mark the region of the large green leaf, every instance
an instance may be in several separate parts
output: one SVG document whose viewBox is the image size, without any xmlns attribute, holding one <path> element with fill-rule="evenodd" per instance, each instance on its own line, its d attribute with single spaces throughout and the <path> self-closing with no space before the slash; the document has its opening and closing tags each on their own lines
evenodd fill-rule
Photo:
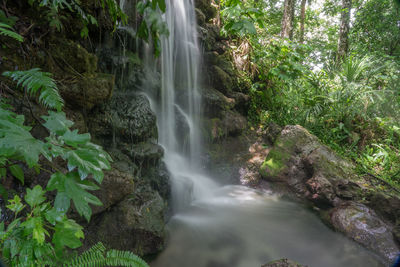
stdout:
<svg viewBox="0 0 400 267">
<path fill-rule="evenodd" d="M 70 131 L 68 130 L 62 137 L 66 144 L 71 146 L 76 147 L 79 145 L 81 145 L 85 144 L 89 142 L 91 137 L 89 133 L 83 134 L 78 134 L 78 130 Z"/>
<path fill-rule="evenodd" d="M 40 204 L 46 200 L 45 195 L 44 197 L 45 190 L 44 192 L 40 185 L 36 185 L 32 190 L 28 188 L 26 191 L 25 200 L 32 208 L 37 205 Z"/>
<path fill-rule="evenodd" d="M 82 230 L 84 228 L 78 224 L 74 221 L 70 219 L 66 219 L 61 222 L 56 224 L 55 231 L 53 236 L 52 241 L 55 246 L 56 250 L 62 250 L 65 246 L 74 249 L 80 247 L 82 244 L 80 239 L 85 237 Z"/>
<path fill-rule="evenodd" d="M 22 184 L 23 186 L 24 184 L 24 173 L 22 169 L 19 165 L 16 164 L 11 166 L 10 165 L 9 169 L 12 175 L 18 179 Z"/>
<path fill-rule="evenodd" d="M 39 155 L 45 153 L 45 148 L 43 142 L 34 138 L 29 132 L 30 128 L 28 127 L 22 126 L 7 120 L 0 119 L 0 156 L 10 157 L 17 158 L 21 157 L 25 160 L 29 167 L 33 167 L 38 161 Z"/>
<path fill-rule="evenodd" d="M 85 179 L 89 174 L 93 174 L 94 179 L 99 183 L 101 183 L 104 176 L 102 169 L 107 168 L 111 167 L 107 160 L 104 160 L 104 158 L 100 157 L 99 152 L 95 150 L 91 149 L 80 148 L 78 149 L 69 151 L 66 156 L 68 160 L 68 169 L 71 171 L 78 167 L 79 175 L 81 179 Z"/>
<path fill-rule="evenodd" d="M 45 121 L 44 126 L 52 132 L 57 134 L 61 136 L 65 134 L 74 123 L 66 118 L 66 116 L 64 112 L 55 112 L 49 111 L 49 116 L 42 116 L 42 117 Z"/>
<path fill-rule="evenodd" d="M 54 207 L 58 213 L 59 212 L 65 214 L 68 210 L 70 206 L 70 202 L 71 200 L 69 196 L 64 192 L 59 192 L 56 197 L 54 204 Z"/>
<path fill-rule="evenodd" d="M 65 191 L 64 186 L 64 184 L 66 177 L 63 173 L 59 172 L 55 172 L 57 173 L 52 174 L 50 179 L 48 182 L 46 189 L 49 191 L 57 190 L 60 191 Z"/>
<path fill-rule="evenodd" d="M 91 194 L 84 190 L 80 184 L 80 178 L 73 174 L 69 174 L 67 179 L 65 181 L 65 192 L 68 197 L 72 199 L 75 207 L 77 211 L 80 215 L 85 217 L 87 221 L 89 221 L 92 213 L 92 211 L 89 204 L 100 206 L 102 205 L 101 201 L 95 196 Z"/>
</svg>

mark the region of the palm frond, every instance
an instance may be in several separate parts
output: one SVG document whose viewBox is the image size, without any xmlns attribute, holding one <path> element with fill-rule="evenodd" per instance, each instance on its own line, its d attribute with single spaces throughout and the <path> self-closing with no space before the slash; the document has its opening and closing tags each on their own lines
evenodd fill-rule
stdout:
<svg viewBox="0 0 400 267">
<path fill-rule="evenodd" d="M 0 35 L 7 36 L 16 40 L 20 42 L 23 42 L 23 37 L 14 31 L 10 25 L 3 23 L 0 22 Z"/>
<path fill-rule="evenodd" d="M 35 68 L 30 70 L 24 71 L 12 71 L 4 72 L 3 75 L 11 78 L 16 81 L 18 86 L 24 87 L 31 96 L 35 96 L 40 91 L 39 97 L 38 98 L 40 103 L 46 107 L 54 109 L 60 112 L 64 104 L 64 102 L 59 93 L 55 81 L 51 78 L 51 74 L 46 72 L 42 72 L 39 68 Z"/>
</svg>

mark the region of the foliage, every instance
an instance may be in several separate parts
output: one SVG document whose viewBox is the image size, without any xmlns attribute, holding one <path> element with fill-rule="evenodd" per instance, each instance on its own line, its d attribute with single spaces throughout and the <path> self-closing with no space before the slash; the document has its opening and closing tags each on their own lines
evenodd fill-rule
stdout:
<svg viewBox="0 0 400 267">
<path fill-rule="evenodd" d="M 5 36 L 7 36 L 20 42 L 24 41 L 23 40 L 23 37 L 14 31 L 10 25 L 6 23 L 0 22 L 0 35 Z"/>
<path fill-rule="evenodd" d="M 144 267 L 148 267 L 147 263 L 145 263 L 142 259 L 130 252 L 126 251 L 110 250 L 108 252 L 102 243 L 98 243 L 82 254 L 65 263 L 64 262 L 64 266 L 84 267 L 85 266 L 129 266 Z"/>
<path fill-rule="evenodd" d="M 260 28 L 264 28 L 264 13 L 260 10 L 256 8 L 252 5 L 247 4 L 244 2 L 237 0 L 226 0 L 221 2 L 222 8 L 221 14 L 225 21 L 222 31 L 223 35 L 238 35 L 243 37 L 248 34 L 254 35 L 257 34 L 256 25 Z"/>
<path fill-rule="evenodd" d="M 253 68 L 241 70 L 253 83 L 250 93 L 250 100 L 249 118 L 255 124 L 264 127 L 272 121 L 281 125 L 292 124 L 301 124 L 335 150 L 357 162 L 361 172 L 376 175 L 395 185 L 400 187 L 400 157 L 398 149 L 400 142 L 397 130 L 400 125 L 400 92 L 398 86 L 400 79 L 398 59 L 400 48 L 398 20 L 400 8 L 393 0 L 367 0 L 353 1 L 352 26 L 350 33 L 350 55 L 339 66 L 334 60 L 337 47 L 341 9 L 336 0 L 309 1 L 305 14 L 305 45 L 299 44 L 300 30 L 299 24 L 300 9 L 296 7 L 294 23 L 294 41 L 280 39 L 281 22 L 283 11 L 283 1 L 256 1 L 220 0 L 222 33 L 231 37 L 231 46 L 234 55 L 241 52 L 236 50 L 247 41 L 252 51 L 247 55 L 248 64 Z"/>
<path fill-rule="evenodd" d="M 30 70 L 24 71 L 15 71 L 7 72 L 3 73 L 4 76 L 12 78 L 15 81 L 17 81 L 17 85 L 26 89 L 28 94 L 32 96 L 36 95 L 40 92 L 38 99 L 40 103 L 49 108 L 55 109 L 59 112 L 63 106 L 63 100 L 59 94 L 57 88 L 55 81 L 51 77 L 51 73 L 41 72 L 39 68 L 35 68 Z"/>
<path fill-rule="evenodd" d="M 137 36 L 145 41 L 149 43 L 151 41 L 154 47 L 154 51 L 157 58 L 161 51 L 161 45 L 160 41 L 161 35 L 170 35 L 166 24 L 163 20 L 161 13 L 165 13 L 166 9 L 166 5 L 165 0 L 144 0 L 137 3 L 137 9 L 138 13 L 142 15 L 143 18 L 137 32 Z"/>
<path fill-rule="evenodd" d="M 14 213 L 14 218 L 7 226 L 4 222 L 0 223 L 0 251 L 3 257 L 13 266 L 59 266 L 64 264 L 68 266 L 87 266 L 95 262 L 102 266 L 108 265 L 117 266 L 147 266 L 144 262 L 130 252 L 111 250 L 105 254 L 105 250 L 99 245 L 76 258 L 70 265 L 65 252 L 65 248 L 76 249 L 82 245 L 81 241 L 84 237 L 83 227 L 73 220 L 67 217 L 72 202 L 77 213 L 89 221 L 92 211 L 90 205 L 102 205 L 101 201 L 88 191 L 98 190 L 104 176 L 103 171 L 111 168 L 110 164 L 111 158 L 101 147 L 90 142 L 90 134 L 79 134 L 77 130 L 72 130 L 73 124 L 61 110 L 63 103 L 54 80 L 50 79 L 50 74 L 41 72 L 38 68 L 26 71 L 5 72 L 5 76 L 11 77 L 31 95 L 39 93 L 39 101 L 46 107 L 54 108 L 58 111 L 49 111 L 47 115 L 41 117 L 43 121 L 42 126 L 46 128 L 49 134 L 44 140 L 35 139 L 30 132 L 32 128 L 25 125 L 25 119 L 23 115 L 18 115 L 11 111 L 11 107 L 0 101 L 0 179 L 13 176 L 23 184 L 25 183 L 24 171 L 28 168 L 34 169 L 38 173 L 44 171 L 52 174 L 45 188 L 39 185 L 27 189 L 23 197 L 16 194 L 8 202 L 7 208 Z M 65 161 L 66 170 L 52 162 L 58 157 Z M 0 186 L 3 199 L 8 199 L 7 192 L 4 187 Z"/>
<path fill-rule="evenodd" d="M 88 25 L 98 25 L 97 19 L 92 15 L 84 11 L 81 5 L 81 0 L 28 0 L 31 5 L 37 4 L 41 7 L 47 8 L 47 17 L 50 26 L 55 28 L 60 32 L 63 26 L 62 20 L 66 20 L 66 16 L 62 15 L 61 11 L 66 10 L 75 14 L 77 14 L 80 19 L 84 25 L 81 31 L 81 37 L 87 38 L 89 33 Z M 107 9 L 109 14 L 111 18 L 115 29 L 119 22 L 125 23 L 127 22 L 127 18 L 126 14 L 122 11 L 118 3 L 114 0 L 98 0 L 103 9 Z"/>
</svg>

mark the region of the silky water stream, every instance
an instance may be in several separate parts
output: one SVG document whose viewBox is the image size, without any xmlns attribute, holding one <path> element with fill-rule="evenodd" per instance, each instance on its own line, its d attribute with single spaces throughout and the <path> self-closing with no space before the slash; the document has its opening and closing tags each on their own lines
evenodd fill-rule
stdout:
<svg viewBox="0 0 400 267">
<path fill-rule="evenodd" d="M 159 143 L 165 148 L 165 162 L 171 174 L 172 192 L 172 206 L 174 214 L 167 226 L 169 237 L 165 250 L 150 265 L 154 267 L 256 267 L 274 259 L 289 258 L 312 267 L 328 266 L 380 266 L 371 254 L 342 235 L 334 232 L 324 225 L 317 216 L 299 204 L 282 200 L 272 194 L 236 185 L 219 185 L 212 179 L 200 171 L 201 139 L 200 133 L 201 99 L 198 84 L 199 67 L 201 63 L 201 54 L 198 43 L 194 4 L 194 0 L 167 0 L 167 10 L 164 16 L 171 35 L 162 38 L 162 54 L 158 60 L 145 59 L 147 67 L 144 93 L 149 97 L 153 109 L 157 115 L 159 134 Z M 161 90 L 153 90 L 158 86 L 152 86 L 154 78 L 160 74 Z"/>
</svg>

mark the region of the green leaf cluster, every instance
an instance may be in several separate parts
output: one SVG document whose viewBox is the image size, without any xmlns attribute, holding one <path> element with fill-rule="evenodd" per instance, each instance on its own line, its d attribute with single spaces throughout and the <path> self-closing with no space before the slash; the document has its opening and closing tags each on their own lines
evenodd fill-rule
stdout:
<svg viewBox="0 0 400 267">
<path fill-rule="evenodd" d="M 162 14 L 166 12 L 166 7 L 165 0 L 146 0 L 138 2 L 137 6 L 137 10 L 139 14 L 141 14 L 143 18 L 137 32 L 137 36 L 147 42 L 152 42 L 154 49 L 154 51 L 157 58 L 161 51 L 161 46 L 160 39 L 162 35 L 168 36 L 169 34 L 167 24 L 163 21 Z"/>
</svg>

